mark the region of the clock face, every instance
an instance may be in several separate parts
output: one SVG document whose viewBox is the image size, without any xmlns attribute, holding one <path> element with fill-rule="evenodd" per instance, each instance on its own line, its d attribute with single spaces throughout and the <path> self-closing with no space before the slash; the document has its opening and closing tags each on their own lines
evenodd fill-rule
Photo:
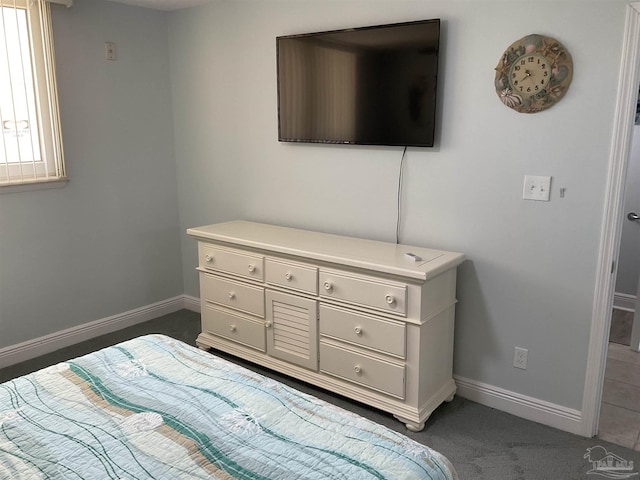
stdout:
<svg viewBox="0 0 640 480">
<path fill-rule="evenodd" d="M 565 94 L 571 82 L 573 74 L 573 66 L 571 56 L 561 43 L 550 37 L 533 34 L 525 37 L 513 43 L 504 53 L 496 68 L 495 88 L 500 100 L 507 106 L 521 113 L 536 113 L 555 105 Z"/>
<path fill-rule="evenodd" d="M 511 67 L 509 75 L 509 81 L 512 90 L 524 97 L 529 97 L 543 91 L 551 78 L 550 60 L 539 54 L 525 54 L 514 62 Z"/>
</svg>

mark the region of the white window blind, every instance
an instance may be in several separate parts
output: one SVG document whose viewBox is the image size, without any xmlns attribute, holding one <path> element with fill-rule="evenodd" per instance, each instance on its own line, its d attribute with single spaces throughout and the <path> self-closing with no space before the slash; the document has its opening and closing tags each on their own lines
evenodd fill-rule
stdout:
<svg viewBox="0 0 640 480">
<path fill-rule="evenodd" d="M 62 143 L 55 74 L 55 68 L 50 6 L 48 0 L 0 0 L 0 189 L 4 186 L 61 180 L 65 178 Z M 72 2 L 65 0 L 51 0 L 69 6 Z"/>
</svg>

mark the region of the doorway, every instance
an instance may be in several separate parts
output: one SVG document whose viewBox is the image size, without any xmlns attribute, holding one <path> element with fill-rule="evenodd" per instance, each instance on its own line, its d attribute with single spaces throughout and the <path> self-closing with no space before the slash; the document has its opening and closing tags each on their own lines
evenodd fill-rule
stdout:
<svg viewBox="0 0 640 480">
<path fill-rule="evenodd" d="M 627 162 L 627 168 L 623 206 L 623 221 L 617 265 L 614 299 L 614 308 L 625 313 L 624 315 L 613 315 L 611 330 L 613 334 L 620 334 L 620 340 L 636 352 L 640 351 L 640 295 L 638 295 L 640 288 L 640 104 L 636 104 L 635 124 L 633 128 L 631 144 Z"/>
<path fill-rule="evenodd" d="M 640 351 L 640 298 L 638 294 L 640 286 L 640 106 L 636 106 L 635 126 L 633 128 L 631 147 L 629 154 L 625 184 L 623 223 L 619 250 L 615 285 L 614 306 L 618 311 L 625 314 L 614 315 L 611 323 L 611 331 L 615 336 L 620 335 L 619 340 L 636 352 Z M 633 312 L 639 313 L 634 316 Z"/>
<path fill-rule="evenodd" d="M 634 324 L 634 317 L 640 318 L 639 298 L 637 294 L 640 274 L 640 222 L 635 220 L 640 202 L 640 126 L 633 126 L 633 135 L 627 168 L 624 202 L 624 215 L 615 282 L 614 305 L 610 325 L 604 381 L 598 426 L 598 438 L 632 449 L 639 449 L 640 425 L 640 357 L 638 341 L 640 327 Z"/>
<path fill-rule="evenodd" d="M 596 279 L 595 292 L 584 393 L 581 423 L 584 435 L 592 437 L 597 433 L 604 385 L 610 325 L 612 315 L 615 280 L 614 272 L 620 246 L 624 214 L 624 190 L 634 124 L 636 105 L 640 80 L 640 2 L 633 2 L 627 5 L 627 10 L 620 76 L 607 183 L 600 251 Z"/>
</svg>

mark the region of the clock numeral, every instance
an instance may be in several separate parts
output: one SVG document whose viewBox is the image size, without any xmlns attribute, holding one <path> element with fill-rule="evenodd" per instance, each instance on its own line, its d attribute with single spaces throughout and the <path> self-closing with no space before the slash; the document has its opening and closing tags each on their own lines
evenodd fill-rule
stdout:
<svg viewBox="0 0 640 480">
<path fill-rule="evenodd" d="M 521 60 L 520 65 L 523 65 L 521 66 L 525 65 L 525 60 L 523 60 L 525 59 Z"/>
<path fill-rule="evenodd" d="M 521 86 L 519 87 L 520 91 L 523 91 L 523 88 L 525 87 Z"/>
<path fill-rule="evenodd" d="M 516 85 L 517 86 L 519 82 L 517 81 L 519 80 L 514 80 L 514 85 Z"/>
<path fill-rule="evenodd" d="M 544 79 L 539 82 L 541 83 L 539 84 L 544 85 L 545 81 Z"/>
<path fill-rule="evenodd" d="M 529 87 L 528 89 L 527 87 L 527 92 L 531 92 L 531 87 Z"/>
<path fill-rule="evenodd" d="M 535 87 L 535 91 L 538 91 L 539 89 L 540 88 L 536 85 Z"/>
<path fill-rule="evenodd" d="M 520 70 L 520 66 L 518 65 L 517 64 L 514 68 L 515 71 L 519 71 Z"/>
<path fill-rule="evenodd" d="M 529 63 L 533 63 L 534 61 L 534 57 L 528 57 L 528 61 Z"/>
<path fill-rule="evenodd" d="M 542 63 L 544 64 L 541 65 L 543 69 L 546 69 L 546 64 Z"/>
<path fill-rule="evenodd" d="M 548 76 L 548 71 L 545 70 L 543 73 L 543 76 L 546 77 Z"/>
</svg>

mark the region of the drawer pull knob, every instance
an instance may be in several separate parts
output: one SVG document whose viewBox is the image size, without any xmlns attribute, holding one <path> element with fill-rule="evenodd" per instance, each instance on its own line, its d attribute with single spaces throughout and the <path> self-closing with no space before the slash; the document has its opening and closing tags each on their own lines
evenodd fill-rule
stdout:
<svg viewBox="0 0 640 480">
<path fill-rule="evenodd" d="M 272 324 L 271 322 L 266 322 L 265 325 L 266 328 L 271 328 Z"/>
<path fill-rule="evenodd" d="M 385 297 L 386 303 L 389 305 L 394 305 L 396 302 L 396 300 L 394 296 L 390 294 L 387 294 Z"/>
<path fill-rule="evenodd" d="M 229 329 L 231 332 L 235 332 L 237 329 L 236 325 L 232 325 L 234 324 L 230 325 Z"/>
<path fill-rule="evenodd" d="M 359 336 L 361 336 L 363 332 L 361 327 L 360 326 L 356 326 L 354 329 L 355 334 Z"/>
<path fill-rule="evenodd" d="M 293 277 L 291 273 L 289 272 L 288 271 L 285 275 L 285 279 L 288 281 L 291 281 Z"/>
<path fill-rule="evenodd" d="M 333 288 L 333 287 L 331 283 L 332 282 L 326 281 L 323 284 L 324 288 L 327 292 L 331 292 Z"/>
<path fill-rule="evenodd" d="M 214 258 L 212 255 L 208 254 L 205 255 L 205 260 L 208 264 L 209 263 L 213 262 Z"/>
<path fill-rule="evenodd" d="M 236 296 L 235 292 L 231 291 L 228 294 L 228 298 L 232 300 L 236 297 Z"/>
<path fill-rule="evenodd" d="M 253 264 L 249 264 L 248 266 L 248 270 L 250 273 L 254 273 L 256 269 L 254 265 Z"/>
<path fill-rule="evenodd" d="M 354 370 L 357 375 L 360 376 L 362 375 L 362 370 L 361 366 L 357 365 L 355 367 L 354 365 Z"/>
</svg>

